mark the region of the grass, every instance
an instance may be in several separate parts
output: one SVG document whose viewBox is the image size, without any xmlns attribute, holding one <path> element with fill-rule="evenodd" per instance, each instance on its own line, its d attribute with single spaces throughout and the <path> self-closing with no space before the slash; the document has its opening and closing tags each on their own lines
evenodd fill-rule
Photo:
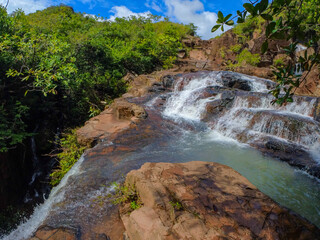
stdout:
<svg viewBox="0 0 320 240">
<path fill-rule="evenodd" d="M 142 202 L 136 190 L 135 186 L 130 186 L 123 184 L 114 183 L 115 187 L 115 192 L 112 198 L 113 198 L 112 202 L 114 205 L 125 204 L 129 204 L 131 210 L 133 211 L 142 207 Z"/>
</svg>

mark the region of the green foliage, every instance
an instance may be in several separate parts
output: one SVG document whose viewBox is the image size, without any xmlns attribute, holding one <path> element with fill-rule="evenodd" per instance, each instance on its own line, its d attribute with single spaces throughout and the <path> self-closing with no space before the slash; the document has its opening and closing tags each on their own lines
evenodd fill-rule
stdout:
<svg viewBox="0 0 320 240">
<path fill-rule="evenodd" d="M 241 49 L 242 49 L 242 45 L 241 44 L 237 44 L 232 46 L 231 45 L 230 50 L 234 53 L 240 53 Z"/>
<path fill-rule="evenodd" d="M 257 66 L 257 65 L 260 61 L 260 55 L 258 54 L 252 54 L 246 47 L 245 49 L 241 51 L 241 52 L 236 58 L 236 60 L 239 62 L 237 63 L 241 65 L 245 63 L 246 63 L 253 66 Z"/>
<path fill-rule="evenodd" d="M 254 17 L 250 16 L 248 16 L 245 22 L 237 24 L 233 29 L 233 32 L 239 36 L 237 37 L 241 37 L 247 39 L 251 38 L 253 34 L 255 31 L 259 33 L 261 33 L 263 25 L 264 25 L 265 21 L 264 19 L 258 16 Z"/>
<path fill-rule="evenodd" d="M 183 209 L 183 208 L 182 204 L 178 201 L 170 201 L 171 206 L 175 209 L 173 210 L 177 210 L 178 211 Z"/>
<path fill-rule="evenodd" d="M 8 101 L 0 105 L 0 152 L 6 152 L 8 149 L 13 148 L 19 143 L 21 143 L 26 137 L 31 136 L 26 130 L 26 125 L 22 119 L 27 115 L 28 107 L 23 105 L 19 101 L 13 102 Z"/>
<path fill-rule="evenodd" d="M 132 211 L 137 209 L 141 207 L 142 206 L 142 202 L 139 196 L 136 191 L 135 186 L 128 186 L 123 184 L 119 184 L 115 183 L 115 193 L 112 198 L 113 198 L 112 203 L 116 205 L 121 204 L 129 204 Z"/>
<path fill-rule="evenodd" d="M 284 62 L 284 58 L 277 58 L 279 59 L 274 59 L 273 61 L 273 65 L 276 67 L 284 67 L 285 63 Z"/>
<path fill-rule="evenodd" d="M 75 128 L 68 133 L 63 134 L 63 138 L 59 139 L 59 144 L 62 152 L 58 154 L 57 155 L 58 160 L 59 162 L 58 166 L 51 174 L 51 185 L 54 186 L 58 185 L 61 180 L 64 176 L 78 160 L 81 156 L 83 153 L 85 149 L 85 147 L 79 145 L 77 141 L 76 130 Z"/>
<path fill-rule="evenodd" d="M 219 49 L 219 52 L 222 59 L 225 59 L 226 56 L 225 47 L 223 47 Z"/>
<path fill-rule="evenodd" d="M 236 18 L 239 28 L 234 30 L 240 34 L 253 31 L 245 27 L 250 26 L 252 19 L 260 17 L 266 21 L 265 34 L 266 40 L 262 45 L 261 51 L 263 55 L 269 49 L 269 40 L 291 40 L 291 43 L 283 49 L 292 61 L 286 66 L 278 66 L 274 73 L 277 83 L 277 87 L 270 92 L 276 97 L 273 102 L 281 105 L 293 101 L 292 97 L 296 89 L 305 81 L 308 74 L 315 65 L 320 65 L 320 55 L 318 49 L 318 44 L 320 41 L 320 6 L 318 0 L 274 0 L 269 4 L 269 0 L 259 0 L 257 1 L 243 4 L 244 10 L 241 12 L 237 10 L 237 16 L 231 18 L 230 14 L 226 17 L 230 21 Z M 304 43 L 309 48 L 314 48 L 314 53 L 308 56 L 306 53 L 304 57 L 295 58 L 296 45 L 300 42 Z M 220 27 L 223 31 L 223 25 L 227 23 L 221 11 L 218 15 L 217 25 L 213 27 L 212 31 L 217 31 Z M 303 77 L 294 75 L 294 69 L 295 63 L 300 63 L 303 68 L 307 73 Z M 248 12 L 250 17 L 246 18 Z M 244 25 L 239 25 L 246 22 L 248 22 Z"/>
<path fill-rule="evenodd" d="M 19 10 L 9 16 L 5 9 L 0 6 L 0 96 L 1 108 L 0 123 L 3 129 L 0 133 L 0 151 L 5 151 L 24 140 L 28 136 L 27 132 L 35 128 L 36 124 L 33 118 L 37 118 L 39 122 L 50 122 L 57 125 L 64 123 L 64 127 L 73 127 L 81 124 L 90 117 L 97 115 L 105 107 L 104 103 L 122 95 L 127 89 L 127 83 L 122 79 L 129 71 L 139 74 L 151 72 L 160 68 L 170 68 L 176 59 L 177 50 L 182 47 L 181 39 L 188 34 L 194 34 L 195 28 L 192 24 L 184 25 L 169 22 L 167 18 L 161 22 L 156 16 L 123 19 L 119 18 L 112 22 L 98 20 L 73 11 L 71 7 L 61 5 L 52 7 L 27 15 Z M 10 122 L 15 122 L 14 128 L 7 127 Z M 16 108 L 16 103 L 20 103 L 20 108 Z"/>
</svg>

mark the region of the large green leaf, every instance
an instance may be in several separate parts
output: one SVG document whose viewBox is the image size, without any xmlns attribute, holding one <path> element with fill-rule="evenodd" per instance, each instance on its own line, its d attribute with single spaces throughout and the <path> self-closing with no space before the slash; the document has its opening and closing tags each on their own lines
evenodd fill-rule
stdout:
<svg viewBox="0 0 320 240">
<path fill-rule="evenodd" d="M 224 18 L 223 13 L 220 11 L 218 11 L 218 19 L 223 22 Z"/>
<path fill-rule="evenodd" d="M 232 15 L 233 14 L 229 14 L 225 17 L 224 18 L 224 22 L 228 21 L 228 20 Z"/>
<path fill-rule="evenodd" d="M 222 25 L 214 25 L 216 26 L 212 27 L 211 32 L 213 32 L 217 31 L 220 27 Z"/>
<path fill-rule="evenodd" d="M 269 23 L 266 28 L 266 35 L 268 38 L 270 34 L 275 30 L 276 22 L 272 21 L 274 22 Z"/>
<path fill-rule="evenodd" d="M 250 14 L 254 16 L 255 14 L 255 10 L 253 4 L 248 3 L 244 3 L 246 4 L 243 4 L 243 6 Z"/>
<path fill-rule="evenodd" d="M 273 19 L 272 15 L 266 14 L 261 14 L 261 17 L 265 20 L 272 21 Z"/>
<path fill-rule="evenodd" d="M 232 20 L 228 21 L 225 23 L 225 24 L 229 26 L 233 26 L 234 25 L 234 21 Z"/>
</svg>

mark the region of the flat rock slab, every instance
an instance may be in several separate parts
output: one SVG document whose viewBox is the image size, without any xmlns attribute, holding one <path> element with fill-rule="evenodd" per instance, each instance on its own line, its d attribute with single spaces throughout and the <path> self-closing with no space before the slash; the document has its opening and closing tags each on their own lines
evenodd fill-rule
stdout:
<svg viewBox="0 0 320 240">
<path fill-rule="evenodd" d="M 127 176 L 125 184 L 129 186 L 134 186 L 143 203 L 142 207 L 131 212 L 127 204 L 120 209 L 120 214 L 128 236 L 132 240 L 171 239 L 211 239 L 296 239 L 320 239 L 320 230 L 303 218 L 283 207 L 261 192 L 244 177 L 231 168 L 217 163 L 197 162 L 183 163 L 146 163 L 138 170 L 131 171 Z"/>
</svg>

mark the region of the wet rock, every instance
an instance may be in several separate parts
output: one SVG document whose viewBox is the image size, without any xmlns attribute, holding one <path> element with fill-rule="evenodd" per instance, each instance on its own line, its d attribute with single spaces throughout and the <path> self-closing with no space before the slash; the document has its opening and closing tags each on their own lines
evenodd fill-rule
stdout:
<svg viewBox="0 0 320 240">
<path fill-rule="evenodd" d="M 316 121 L 320 122 L 320 97 L 319 99 L 318 97 L 317 102 L 314 112 L 313 116 Z"/>
<path fill-rule="evenodd" d="M 41 227 L 37 232 L 34 237 L 29 240 L 63 240 L 61 239 L 68 240 L 75 240 L 77 239 L 76 234 L 74 231 L 66 228 L 62 228 L 56 229 L 48 227 Z"/>
<path fill-rule="evenodd" d="M 116 99 L 112 107 L 113 108 L 115 109 L 117 117 L 119 120 L 126 119 L 130 119 L 133 117 L 135 117 L 141 119 L 145 119 L 147 116 L 147 114 L 143 107 L 139 105 L 132 103 L 129 102 L 124 99 Z"/>
<path fill-rule="evenodd" d="M 142 207 L 129 213 L 124 206 L 120 212 L 128 237 L 136 240 L 163 239 L 265 239 L 317 239 L 320 234 L 320 230 L 303 218 L 282 207 L 261 192 L 245 178 L 229 167 L 216 163 L 194 162 L 180 164 L 162 163 L 146 163 L 138 170 L 131 171 L 127 176 L 125 184 L 134 186 L 143 203 Z"/>
<path fill-rule="evenodd" d="M 84 126 L 77 131 L 77 141 L 82 145 L 89 146 L 93 146 L 99 141 L 106 138 L 112 134 L 119 132 L 129 127 L 132 122 L 136 122 L 142 119 L 147 118 L 147 114 L 143 107 L 133 103 L 131 103 L 124 99 L 117 99 L 109 108 L 104 111 L 99 115 L 90 119 Z"/>
<path fill-rule="evenodd" d="M 273 137 L 265 137 L 251 144 L 253 146 L 257 148 L 262 152 L 268 155 L 279 159 L 286 162 L 290 165 L 306 171 L 311 175 L 319 178 L 320 174 L 320 169 L 318 163 L 313 159 L 308 150 L 299 145 L 281 140 Z"/>
</svg>

